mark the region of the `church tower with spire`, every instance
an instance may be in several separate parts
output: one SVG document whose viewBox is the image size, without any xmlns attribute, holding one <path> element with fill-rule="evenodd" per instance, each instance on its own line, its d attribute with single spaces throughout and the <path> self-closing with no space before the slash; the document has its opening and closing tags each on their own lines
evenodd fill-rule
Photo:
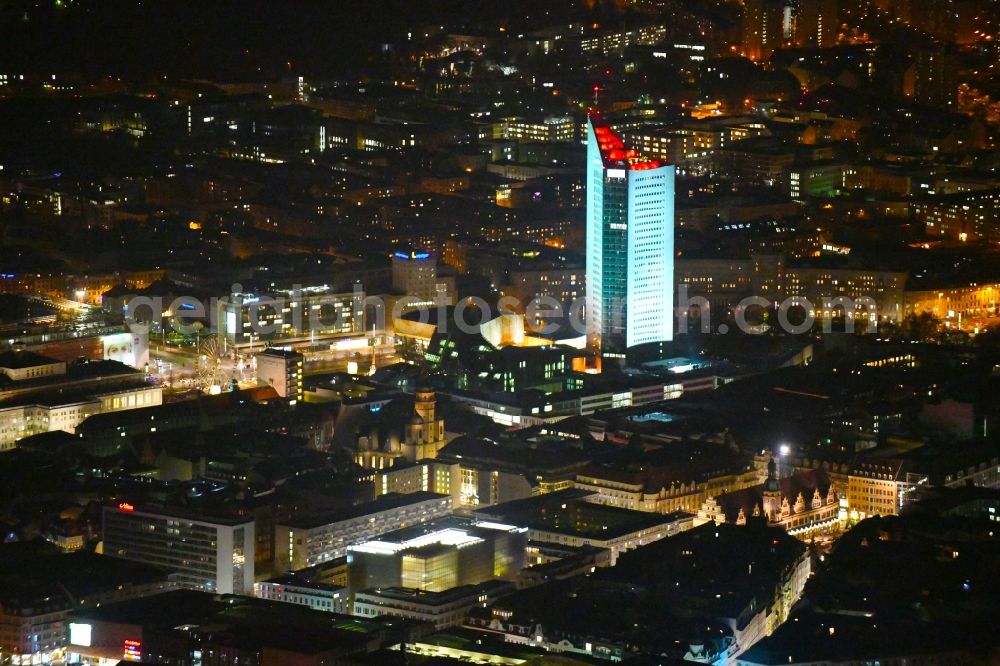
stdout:
<svg viewBox="0 0 1000 666">
<path fill-rule="evenodd" d="M 410 460 L 414 462 L 422 459 L 435 458 L 437 453 L 446 443 L 445 435 L 444 422 L 436 413 L 436 395 L 434 389 L 421 387 L 416 390 L 414 405 L 414 413 L 407 425 L 403 447 L 404 455 Z"/>
<path fill-rule="evenodd" d="M 767 478 L 764 484 L 763 495 L 764 514 L 769 522 L 777 522 L 781 516 L 782 504 L 782 495 L 779 480 L 777 476 L 777 467 L 773 456 L 769 461 L 767 468 L 768 472 Z"/>
</svg>

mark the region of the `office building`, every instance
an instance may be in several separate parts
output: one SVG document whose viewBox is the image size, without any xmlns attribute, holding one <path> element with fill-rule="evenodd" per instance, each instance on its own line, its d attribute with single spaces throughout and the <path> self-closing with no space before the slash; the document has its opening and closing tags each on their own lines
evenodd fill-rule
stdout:
<svg viewBox="0 0 1000 666">
<path fill-rule="evenodd" d="M 117 326 L 104 326 L 94 331 L 81 331 L 72 325 L 54 325 L 46 327 L 44 331 L 30 330 L 16 334 L 12 331 L 8 332 L 3 347 L 23 353 L 27 352 L 48 358 L 55 362 L 77 363 L 83 361 L 113 360 L 139 370 L 145 370 L 149 361 L 149 332 L 141 327 L 130 328 L 124 325 Z M 58 377 L 60 372 L 54 372 L 49 376 Z"/>
<path fill-rule="evenodd" d="M 668 26 L 661 24 L 651 24 L 640 26 L 631 30 L 601 32 L 584 38 L 580 40 L 580 48 L 583 53 L 597 53 L 607 56 L 613 54 L 622 54 L 626 48 L 635 45 L 654 45 L 665 39 L 669 33 Z"/>
<path fill-rule="evenodd" d="M 624 359 L 627 349 L 643 344 L 670 341 L 673 336 L 673 315 L 674 209 L 674 166 L 655 160 L 644 160 L 637 151 L 625 148 L 622 140 L 600 117 L 594 116 L 588 120 L 587 165 L 586 255 L 587 273 L 586 328 L 589 349 L 605 359 Z"/>
<path fill-rule="evenodd" d="M 817 319 L 829 317 L 839 318 L 844 316 L 844 309 L 836 305 L 837 299 L 844 298 L 853 301 L 857 312 L 863 312 L 872 323 L 882 320 L 900 321 L 902 315 L 903 291 L 908 274 L 902 272 L 844 267 L 812 266 L 785 266 L 784 279 L 784 296 L 792 299 L 791 305 L 810 305 L 816 310 L 809 310 Z"/>
<path fill-rule="evenodd" d="M 528 528 L 529 541 L 550 542 L 570 546 L 590 545 L 610 551 L 610 562 L 613 566 L 621 554 L 677 534 L 693 527 L 694 514 L 678 512 L 664 515 L 626 509 L 595 503 L 598 494 L 586 490 L 569 489 L 473 510 L 473 517 L 484 522 L 497 522 Z"/>
<path fill-rule="evenodd" d="M 73 433 L 84 420 L 93 415 L 158 405 L 162 403 L 162 387 L 150 384 L 142 374 L 117 362 L 101 361 L 71 364 L 28 351 L 9 351 L 0 353 L 0 429 L 0 452 L 13 450 L 18 440 L 37 434 L 58 431 Z"/>
<path fill-rule="evenodd" d="M 392 256 L 392 285 L 394 290 L 414 299 L 420 304 L 435 304 L 440 299 L 444 299 L 447 303 L 451 302 L 447 283 L 438 279 L 437 260 L 431 253 L 424 251 L 395 251 Z"/>
<path fill-rule="evenodd" d="M 513 117 L 505 118 L 493 124 L 491 128 L 492 138 L 503 140 L 554 142 L 571 142 L 577 139 L 577 124 L 571 116 L 550 116 L 538 121 L 534 121 L 520 117 Z"/>
<path fill-rule="evenodd" d="M 292 405 L 301 400 L 303 393 L 302 378 L 304 357 L 301 353 L 274 348 L 269 348 L 256 355 L 257 372 L 258 382 L 264 385 L 273 387 L 280 397 L 288 399 Z"/>
<path fill-rule="evenodd" d="M 916 219 L 925 225 L 927 235 L 962 241 L 985 240 L 990 241 L 1000 239 L 1000 225 L 996 224 L 1000 216 L 1000 190 L 990 189 L 971 192 L 961 192 L 918 199 L 913 202 L 911 208 Z"/>
<path fill-rule="evenodd" d="M 90 608 L 118 601 L 153 595 L 176 588 L 177 584 L 167 570 L 145 564 L 105 557 L 89 552 L 65 554 L 43 541 L 0 544 L 0 657 L 4 662 L 17 665 L 51 663 L 61 658 L 67 642 L 68 615 L 73 609 Z"/>
<path fill-rule="evenodd" d="M 750 293 L 761 296 L 778 304 L 789 298 L 788 306 L 800 305 L 806 307 L 810 315 L 820 319 L 828 317 L 838 319 L 844 316 L 845 307 L 841 298 L 853 302 L 857 312 L 863 312 L 872 323 L 878 320 L 900 320 L 903 310 L 903 295 L 907 277 L 905 272 L 858 268 L 820 259 L 790 260 L 783 254 L 762 254 L 755 254 L 748 260 L 730 260 L 731 268 L 726 268 L 726 262 L 685 262 L 682 280 L 693 286 L 688 296 L 704 296 L 715 306 L 714 294 L 707 294 L 698 287 L 698 281 L 706 281 L 709 286 L 716 284 L 727 286 L 724 294 L 736 297 L 747 292 L 742 291 L 746 285 L 743 276 L 749 275 Z M 739 287 L 731 291 L 730 286 Z M 738 275 L 739 281 L 732 277 Z"/>
<path fill-rule="evenodd" d="M 104 555 L 160 566 L 174 574 L 180 583 L 196 589 L 225 594 L 253 594 L 255 529 L 253 517 L 212 516 L 191 514 L 162 508 L 144 508 L 124 501 L 112 506 L 105 506 L 103 514 Z"/>
<path fill-rule="evenodd" d="M 214 594 L 189 590 L 178 590 L 155 596 L 75 611 L 71 615 L 67 661 L 71 663 L 114 663 L 135 661 L 169 664 L 254 664 L 258 666 L 315 666 L 361 663 L 366 653 L 415 640 L 434 629 L 431 625 L 398 618 L 356 618 L 346 615 L 323 613 L 296 605 L 242 596 Z"/>
<path fill-rule="evenodd" d="M 525 309 L 528 326 L 541 328 L 549 321 L 565 316 L 576 300 L 585 295 L 585 284 L 583 267 L 579 265 L 554 263 L 538 266 L 528 266 L 510 271 L 509 284 L 502 289 L 503 295 L 517 299 L 517 307 Z"/>
<path fill-rule="evenodd" d="M 840 22 L 838 18 L 839 0 L 799 0 L 799 11 L 795 21 L 795 28 L 796 44 L 801 47 L 808 47 L 829 48 L 835 46 L 839 36 L 840 28 Z"/>
<path fill-rule="evenodd" d="M 354 598 L 354 615 L 364 617 L 384 615 L 407 618 L 432 623 L 438 630 L 462 624 L 471 608 L 490 604 L 517 589 L 515 584 L 507 581 L 492 580 L 474 585 L 465 585 L 442 591 L 431 591 L 418 589 L 395 587 L 365 590 L 357 593 Z"/>
<path fill-rule="evenodd" d="M 323 582 L 303 579 L 296 572 L 282 575 L 254 585 L 254 593 L 257 598 L 300 605 L 316 610 L 332 613 L 350 613 L 349 596 L 345 587 Z"/>
<path fill-rule="evenodd" d="M 472 608 L 466 624 L 501 635 L 507 642 L 540 646 L 569 658 L 579 657 L 612 662 L 628 661 L 635 654 L 638 662 L 733 665 L 738 655 L 784 622 L 801 593 L 812 568 L 808 547 L 780 530 L 759 525 L 737 526 L 706 524 L 669 539 L 665 539 L 619 556 L 617 566 L 598 569 L 591 575 L 520 590 L 485 608 Z"/>
<path fill-rule="evenodd" d="M 715 171 L 744 182 L 790 190 L 789 173 L 796 161 L 796 145 L 772 136 L 753 136 L 721 147 L 714 152 Z"/>
<path fill-rule="evenodd" d="M 460 503 L 458 491 L 461 481 L 461 467 L 457 464 L 439 460 L 424 460 L 411 465 L 397 459 L 394 465 L 374 472 L 375 493 L 377 497 L 393 493 L 410 493 L 418 491 L 428 491 L 451 496 L 453 501 L 453 506 L 457 508 Z"/>
<path fill-rule="evenodd" d="M 260 350 L 267 339 L 272 342 L 344 337 L 364 332 L 364 293 L 360 290 L 348 293 L 336 293 L 326 284 L 287 290 L 276 290 L 270 294 L 235 293 L 217 302 L 216 318 L 220 342 L 225 350 L 231 345 L 253 350 L 255 343 Z"/>
<path fill-rule="evenodd" d="M 789 169 L 789 194 L 793 200 L 802 200 L 809 197 L 832 197 L 845 189 L 845 172 L 847 168 L 843 163 L 820 162 L 795 165 Z"/>
<path fill-rule="evenodd" d="M 279 570 L 296 570 L 345 555 L 349 546 L 373 539 L 381 534 L 449 515 L 452 508 L 451 496 L 422 491 L 401 495 L 384 495 L 375 501 L 323 514 L 297 516 L 288 521 L 277 523 L 275 530 L 275 563 Z"/>
<path fill-rule="evenodd" d="M 162 401 L 162 386 L 141 385 L 122 389 L 90 392 L 82 391 L 53 392 L 0 402 L 0 451 L 13 450 L 18 440 L 40 433 L 59 431 L 74 433 L 77 426 L 92 415 L 114 412 L 142 407 L 159 405 Z"/>
<path fill-rule="evenodd" d="M 706 300 L 712 313 L 726 313 L 742 299 L 750 295 L 751 277 L 751 261 L 747 259 L 679 258 L 676 264 L 679 306 L 685 301 L 693 306 L 703 309 L 700 299 Z M 688 307 L 688 313 L 680 316 L 697 317 L 706 313 L 694 311 L 693 307 Z M 687 291 L 681 293 L 682 288 Z M 690 318 L 687 325 L 691 325 Z"/>
<path fill-rule="evenodd" d="M 904 294 L 904 317 L 910 315 L 930 314 L 939 319 L 959 328 L 974 328 L 981 325 L 985 318 L 995 316 L 1000 308 L 1000 283 L 994 282 L 981 283 L 977 282 L 961 286 L 943 285 L 937 288 L 927 284 L 914 288 L 908 287 Z"/>
<path fill-rule="evenodd" d="M 784 42 L 792 37 L 792 30 L 794 22 L 793 9 L 786 0 L 747 0 L 743 4 L 743 55 L 756 63 L 768 60 L 775 50 L 781 47 Z"/>
<path fill-rule="evenodd" d="M 459 586 L 476 584 L 497 578 L 515 581 L 525 565 L 526 529 L 507 524 L 456 517 L 449 517 L 384 534 L 375 539 L 348 548 L 348 577 L 350 590 L 354 593 L 371 588 L 398 587 L 436 592 L 443 592 Z"/>
<path fill-rule="evenodd" d="M 55 359 L 51 359 L 31 352 L 6 352 L 0 355 L 0 372 L 10 380 L 14 382 L 66 374 L 66 363 Z"/>
</svg>

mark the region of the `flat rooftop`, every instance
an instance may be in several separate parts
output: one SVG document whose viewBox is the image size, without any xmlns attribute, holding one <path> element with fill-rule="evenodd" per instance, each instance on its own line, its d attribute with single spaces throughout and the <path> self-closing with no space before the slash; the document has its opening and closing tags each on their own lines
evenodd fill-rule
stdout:
<svg viewBox="0 0 1000 666">
<path fill-rule="evenodd" d="M 30 351 L 7 351 L 0 353 L 0 368 L 17 370 L 54 364 L 62 362 Z"/>
<path fill-rule="evenodd" d="M 294 517 L 287 521 L 279 522 L 280 526 L 307 529 L 314 528 L 345 521 L 367 515 L 388 511 L 410 505 L 432 500 L 449 499 L 448 495 L 424 491 L 420 491 L 412 493 L 402 494 L 393 493 L 385 495 L 371 502 L 364 503 L 341 509 L 309 515 Z"/>
<path fill-rule="evenodd" d="M 481 594 L 493 592 L 498 593 L 505 590 L 514 591 L 517 587 L 511 582 L 499 580 L 492 580 L 473 585 L 464 585 L 441 591 L 430 591 L 413 588 L 397 587 L 378 588 L 363 590 L 362 594 L 375 595 L 383 599 L 401 601 L 428 606 L 442 606 L 471 597 L 476 598 Z"/>
<path fill-rule="evenodd" d="M 228 509 L 213 511 L 209 509 L 201 511 L 194 511 L 172 506 L 133 504 L 124 500 L 116 504 L 105 505 L 104 512 L 118 512 L 124 514 L 130 514 L 162 516 L 173 518 L 180 518 L 217 525 L 235 526 L 254 522 L 253 515 L 242 515 Z"/>
<path fill-rule="evenodd" d="M 637 531 L 670 524 L 691 515 L 681 512 L 664 515 L 609 506 L 588 502 L 588 498 L 597 494 L 589 491 L 572 489 L 500 504 L 476 510 L 474 516 L 481 519 L 527 527 L 535 530 L 552 532 L 590 539 L 605 540 L 620 537 Z"/>
<path fill-rule="evenodd" d="M 372 641 L 383 637 L 385 631 L 400 630 L 419 624 L 409 620 L 385 617 L 363 618 L 317 611 L 300 605 L 233 595 L 218 595 L 190 590 L 178 590 L 157 595 L 78 610 L 71 613 L 71 622 L 95 622 L 136 626 L 164 635 L 175 633 L 179 640 L 198 634 L 211 635 L 213 640 L 247 649 L 268 647 L 300 654 L 316 654 L 332 650 L 347 652 L 366 650 Z"/>
<path fill-rule="evenodd" d="M 470 519 L 458 516 L 448 516 L 443 518 L 389 532 L 375 539 L 349 547 L 349 550 L 374 554 L 394 554 L 406 551 L 427 556 L 452 547 L 459 548 L 488 540 L 502 534 L 523 531 L 523 528 L 508 524 Z"/>
<path fill-rule="evenodd" d="M 85 599 L 92 594 L 111 591 L 123 585 L 142 585 L 168 581 L 169 572 L 154 566 L 95 554 L 87 551 L 65 554 L 47 542 L 38 541 L 0 545 L 0 606 L 10 610 L 20 608 L 38 608 L 52 605 L 68 607 L 78 599 Z"/>
<path fill-rule="evenodd" d="M 257 356 L 271 357 L 285 359 L 290 359 L 303 358 L 301 353 L 272 347 L 258 353 Z"/>
</svg>

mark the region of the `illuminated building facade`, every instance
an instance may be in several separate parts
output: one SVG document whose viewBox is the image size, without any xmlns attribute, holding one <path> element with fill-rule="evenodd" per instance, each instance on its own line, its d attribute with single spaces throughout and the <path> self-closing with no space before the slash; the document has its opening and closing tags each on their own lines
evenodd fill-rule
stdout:
<svg viewBox="0 0 1000 666">
<path fill-rule="evenodd" d="M 573 487 L 598 494 L 591 501 L 605 505 L 639 511 L 666 514 L 681 511 L 696 513 L 707 499 L 715 495 L 732 490 L 740 490 L 751 487 L 757 483 L 757 473 L 751 470 L 724 469 L 715 474 L 698 474 L 688 482 L 656 479 L 656 469 L 636 472 L 614 469 L 598 465 L 592 465 L 577 475 Z"/>
<path fill-rule="evenodd" d="M 17 440 L 41 433 L 60 431 L 73 433 L 78 425 L 92 415 L 153 406 L 162 404 L 162 386 L 139 385 L 115 390 L 99 391 L 65 395 L 45 396 L 12 402 L 8 406 L 0 402 L 0 452 L 14 449 Z"/>
<path fill-rule="evenodd" d="M 295 604 L 330 613 L 349 613 L 348 596 L 346 588 L 328 583 L 300 581 L 294 574 L 286 574 L 270 580 L 254 584 L 256 598 Z"/>
<path fill-rule="evenodd" d="M 461 586 L 478 584 L 498 578 L 514 582 L 525 565 L 527 532 L 525 528 L 488 521 L 480 522 L 458 517 L 450 517 L 381 535 L 372 540 L 348 548 L 348 568 L 349 588 L 355 593 L 372 588 L 402 587 L 411 590 L 442 592 Z"/>
<path fill-rule="evenodd" d="M 0 452 L 12 450 L 18 440 L 37 434 L 58 431 L 73 433 L 82 422 L 93 415 L 159 405 L 162 401 L 162 387 L 147 383 L 142 374 L 116 363 L 100 361 L 68 366 L 66 362 L 27 351 L 0 352 L 0 375 L 5 383 L 0 389 Z"/>
<path fill-rule="evenodd" d="M 376 498 L 393 493 L 405 494 L 420 491 L 427 491 L 451 496 L 455 507 L 459 506 L 460 500 L 459 490 L 461 483 L 461 468 L 459 464 L 435 460 L 423 460 L 414 465 L 406 465 L 397 463 L 393 466 L 377 470 L 374 474 L 374 481 Z"/>
<path fill-rule="evenodd" d="M 432 623 L 437 630 L 462 624 L 472 607 L 487 605 L 516 590 L 516 584 L 506 581 L 491 580 L 477 585 L 466 585 L 439 592 L 408 588 L 394 587 L 365 590 L 356 594 L 353 606 L 354 615 L 363 617 L 384 615 L 407 618 Z"/>
<path fill-rule="evenodd" d="M 903 311 L 903 295 L 907 274 L 903 272 L 837 266 L 820 263 L 816 265 L 791 265 L 784 254 L 754 254 L 749 261 L 751 291 L 777 304 L 789 299 L 788 305 L 807 307 L 809 314 L 818 318 L 831 317 L 836 319 L 845 315 L 844 302 L 837 299 L 847 299 L 853 303 L 855 313 L 865 313 L 872 322 L 878 319 L 898 321 Z"/>
<path fill-rule="evenodd" d="M 302 399 L 303 394 L 302 379 L 304 357 L 300 353 L 274 348 L 270 348 L 256 355 L 258 382 L 274 387 L 279 396 L 287 399 L 293 404 Z"/>
<path fill-rule="evenodd" d="M 528 528 L 528 541 L 552 543 L 575 547 L 590 546 L 606 549 L 610 552 L 609 564 L 613 567 L 621 554 L 680 533 L 693 527 L 695 515 L 685 512 L 675 512 L 664 515 L 627 509 L 596 503 L 598 493 L 577 489 L 568 489 L 502 503 L 489 507 L 480 507 L 473 510 L 472 515 L 476 520 Z"/>
<path fill-rule="evenodd" d="M 412 251 L 408 252 L 398 251 L 392 255 L 392 283 L 394 289 L 408 296 L 415 298 L 421 303 L 434 303 L 439 291 L 444 291 L 444 284 L 439 287 L 437 276 L 437 260 L 427 251 Z"/>
<path fill-rule="evenodd" d="M 623 359 L 627 349 L 642 344 L 669 341 L 673 338 L 674 262 L 674 166 L 641 158 L 636 150 L 626 149 L 623 142 L 609 126 L 595 116 L 588 121 L 586 244 L 587 283 L 586 320 L 588 348 L 606 359 Z"/>
<path fill-rule="evenodd" d="M 795 22 L 796 43 L 800 46 L 809 47 L 830 48 L 836 44 L 841 24 L 838 20 L 839 0 L 799 0 L 799 12 Z"/>
<path fill-rule="evenodd" d="M 1000 283 L 974 283 L 963 286 L 943 287 L 939 289 L 921 289 L 907 290 L 904 294 L 904 316 L 928 313 L 950 325 L 965 329 L 981 326 L 985 318 L 997 315 L 1000 304 Z"/>
<path fill-rule="evenodd" d="M 804 539 L 819 532 L 837 527 L 840 520 L 840 498 L 834 484 L 823 470 L 800 471 L 789 477 L 778 479 L 776 462 L 772 458 L 767 465 L 767 477 L 764 483 L 752 487 L 720 494 L 707 499 L 698 510 L 695 524 L 700 525 L 709 522 L 746 525 L 749 520 L 765 519 L 770 527 L 782 527 L 792 535 Z"/>
<path fill-rule="evenodd" d="M 160 566 L 176 574 L 176 580 L 186 586 L 215 593 L 252 595 L 254 582 L 254 553 L 255 535 L 254 522 L 251 517 L 194 516 L 161 509 L 146 510 L 127 502 L 103 508 L 104 555 Z"/>
<path fill-rule="evenodd" d="M 1000 238 L 1000 232 L 996 223 L 997 217 L 1000 212 L 1000 190 L 993 189 L 974 192 L 962 192 L 915 200 L 910 208 L 917 220 L 925 224 L 927 235 L 944 237 L 954 240 L 966 241 L 983 239 L 994 240 Z"/>
<path fill-rule="evenodd" d="M 30 273 L 16 274 L 0 273 L 0 293 L 41 294 L 56 299 L 67 299 L 93 305 L 101 305 L 103 294 L 119 284 L 124 285 L 131 289 L 144 289 L 154 282 L 165 277 L 166 272 L 161 269 L 145 271 L 108 273 L 87 275 L 59 275 Z"/>
<path fill-rule="evenodd" d="M 983 444 L 981 439 L 950 444 L 946 456 L 936 459 L 927 456 L 919 450 L 893 458 L 875 458 L 860 460 L 850 467 L 845 508 L 849 521 L 854 522 L 874 516 L 897 515 L 908 504 L 920 497 L 920 491 L 932 486 L 952 488 L 976 487 L 996 489 L 1000 487 L 1000 458 L 992 446 Z M 938 456 L 944 451 L 939 449 Z"/>
<path fill-rule="evenodd" d="M 415 622 L 399 619 L 355 618 L 337 613 L 321 612 L 305 606 L 247 596 L 214 594 L 189 590 L 175 590 L 154 596 L 74 610 L 70 615 L 71 620 L 66 663 L 112 664 L 133 662 L 184 664 L 254 664 L 258 666 L 344 664 L 372 658 L 364 654 L 410 641 L 426 633 L 428 628 Z"/>
<path fill-rule="evenodd" d="M 527 141 L 561 142 L 571 142 L 577 139 L 577 124 L 571 116 L 549 116 L 540 121 L 532 121 L 518 117 L 511 117 L 494 124 L 492 128 L 492 138 L 497 139 Z"/>
<path fill-rule="evenodd" d="M 785 296 L 791 298 L 793 304 L 801 304 L 800 299 L 805 299 L 817 309 L 812 313 L 817 317 L 842 317 L 842 310 L 835 307 L 825 307 L 825 301 L 835 305 L 837 299 L 842 297 L 853 300 L 857 312 L 864 311 L 873 322 L 876 318 L 897 321 L 901 318 L 904 287 L 907 275 L 900 272 L 851 268 L 802 266 L 785 268 L 784 281 Z"/>
<path fill-rule="evenodd" d="M 452 497 L 423 491 L 400 495 L 384 495 L 375 501 L 324 514 L 300 516 L 276 526 L 276 566 L 284 570 L 297 570 L 345 555 L 349 546 L 373 539 L 384 533 L 449 515 L 452 509 Z"/>
<path fill-rule="evenodd" d="M 880 461 L 866 462 L 854 466 L 850 471 L 847 500 L 851 520 L 862 520 L 870 516 L 898 514 L 901 498 L 901 491 L 905 474 L 902 468 L 902 461 L 898 459 Z"/>
<path fill-rule="evenodd" d="M 42 542 L 11 543 L 0 547 L 0 565 L 7 574 L 0 586 L 0 657 L 4 663 L 16 666 L 62 662 L 69 632 L 73 632 L 80 638 L 82 628 L 69 623 L 69 613 L 75 609 L 90 609 L 118 601 L 154 595 L 179 587 L 167 571 L 153 566 L 106 557 L 87 551 L 66 555 Z"/>
<path fill-rule="evenodd" d="M 743 5 L 743 55 L 756 62 L 766 61 L 776 49 L 780 47 L 787 38 L 791 37 L 793 21 L 792 9 L 789 4 L 780 0 L 747 0 Z"/>
<path fill-rule="evenodd" d="M 227 345 L 252 346 L 256 343 L 259 349 L 263 347 L 262 340 L 282 340 L 307 339 L 311 337 L 342 337 L 364 332 L 364 293 L 360 291 L 349 293 L 335 293 L 325 284 L 293 290 L 278 290 L 269 294 L 237 293 L 218 301 L 216 314 L 220 341 Z"/>
<path fill-rule="evenodd" d="M 405 404 L 382 404 L 364 414 L 362 419 L 355 421 L 360 434 L 353 444 L 356 452 L 354 459 L 358 465 L 374 470 L 380 470 L 392 467 L 401 458 L 412 463 L 436 458 L 438 452 L 446 443 L 444 420 L 438 411 L 435 391 L 426 387 L 417 387 L 413 407 L 407 419 Z"/>
<path fill-rule="evenodd" d="M 632 30 L 599 34 L 584 38 L 580 43 L 581 51 L 585 53 L 597 52 L 605 56 L 615 53 L 622 53 L 625 48 L 634 45 L 654 45 L 666 38 L 668 34 L 668 29 L 666 25 L 653 24 L 638 27 Z"/>
</svg>

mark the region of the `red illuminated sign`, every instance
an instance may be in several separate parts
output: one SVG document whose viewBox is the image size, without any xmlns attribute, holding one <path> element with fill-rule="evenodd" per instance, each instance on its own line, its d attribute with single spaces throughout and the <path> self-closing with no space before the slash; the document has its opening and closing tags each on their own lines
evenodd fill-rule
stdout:
<svg viewBox="0 0 1000 666">
<path fill-rule="evenodd" d="M 129 639 L 123 641 L 123 659 L 127 661 L 141 661 L 142 657 L 141 645 L 142 645 L 140 641 Z"/>
<path fill-rule="evenodd" d="M 131 512 L 135 510 L 135 506 L 133 504 L 126 502 L 122 502 L 118 504 L 119 510 L 126 512 Z"/>
</svg>

